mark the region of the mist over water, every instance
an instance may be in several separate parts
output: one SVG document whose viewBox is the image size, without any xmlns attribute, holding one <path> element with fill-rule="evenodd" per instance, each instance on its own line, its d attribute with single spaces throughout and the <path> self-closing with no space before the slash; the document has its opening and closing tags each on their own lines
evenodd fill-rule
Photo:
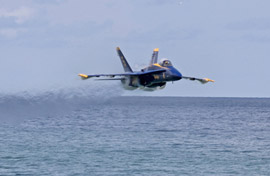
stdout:
<svg viewBox="0 0 270 176">
<path fill-rule="evenodd" d="M 123 91 L 119 85 L 98 84 L 93 84 L 93 82 L 84 85 L 61 88 L 47 89 L 49 90 L 29 91 L 31 90 L 12 93 L 0 93 L 0 121 L 5 122 L 9 122 L 16 123 L 20 122 L 29 118 L 46 116 L 50 116 L 61 115 L 67 114 L 77 109 L 82 108 L 89 106 L 103 103 L 109 99 L 113 97 L 122 96 Z"/>
</svg>

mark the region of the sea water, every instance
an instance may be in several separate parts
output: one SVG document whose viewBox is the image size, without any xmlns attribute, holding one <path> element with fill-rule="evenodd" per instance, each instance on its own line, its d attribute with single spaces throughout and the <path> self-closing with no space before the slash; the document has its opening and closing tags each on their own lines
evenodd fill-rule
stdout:
<svg viewBox="0 0 270 176">
<path fill-rule="evenodd" d="M 130 97 L 116 96 L 101 100 L 97 97 L 93 97 L 86 100 L 66 101 L 61 103 L 62 99 L 50 101 L 29 100 L 16 97 L 11 98 L 3 97 L 0 102 L 0 175 L 71 175 L 98 175 L 102 176 L 111 175 L 151 175 L 155 176 L 186 175 L 253 175 L 270 175 L 270 99 L 256 98 L 202 98 L 170 97 Z M 61 113 L 58 113 L 57 109 L 61 109 Z"/>
</svg>

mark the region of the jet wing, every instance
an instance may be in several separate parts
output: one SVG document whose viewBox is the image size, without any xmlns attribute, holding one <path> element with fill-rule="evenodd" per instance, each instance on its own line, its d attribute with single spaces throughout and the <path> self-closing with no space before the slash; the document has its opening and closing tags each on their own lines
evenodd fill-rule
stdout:
<svg viewBox="0 0 270 176">
<path fill-rule="evenodd" d="M 156 74 L 164 72 L 166 72 L 166 70 L 164 69 L 160 69 L 158 70 L 152 70 L 141 72 L 131 72 L 116 74 L 97 74 L 91 75 L 81 74 L 77 75 L 80 76 L 83 80 L 86 79 L 96 77 L 108 77 L 113 78 L 117 76 L 121 77 L 130 76 L 138 76 L 152 74 Z M 122 80 L 118 78 L 117 78 L 115 79 L 108 79 L 111 80 Z M 105 78 L 104 80 L 106 80 Z"/>
<path fill-rule="evenodd" d="M 192 81 L 196 81 L 194 80 L 201 82 L 203 84 L 210 82 L 216 82 L 214 80 L 207 78 L 202 78 L 188 77 L 182 76 L 183 79 L 187 79 Z"/>
</svg>

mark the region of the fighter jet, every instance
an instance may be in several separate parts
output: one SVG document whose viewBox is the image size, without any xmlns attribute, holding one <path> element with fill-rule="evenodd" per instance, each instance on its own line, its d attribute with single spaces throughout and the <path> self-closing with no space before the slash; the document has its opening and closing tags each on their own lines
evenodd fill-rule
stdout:
<svg viewBox="0 0 270 176">
<path fill-rule="evenodd" d="M 115 74 L 92 74 L 94 75 L 78 74 L 83 80 L 96 77 L 108 77 L 96 80 L 120 80 L 124 88 L 128 90 L 140 89 L 148 91 L 151 91 L 165 88 L 167 82 L 172 82 L 184 79 L 201 82 L 203 84 L 210 82 L 214 82 L 215 81 L 208 78 L 199 78 L 183 76 L 176 68 L 174 68 L 171 61 L 167 59 L 163 59 L 158 64 L 158 56 L 159 48 L 154 48 L 152 56 L 149 66 L 144 68 L 139 71 L 133 71 L 127 61 L 125 57 L 121 51 L 119 47 L 117 47 L 116 50 L 123 66 L 125 73 Z"/>
</svg>

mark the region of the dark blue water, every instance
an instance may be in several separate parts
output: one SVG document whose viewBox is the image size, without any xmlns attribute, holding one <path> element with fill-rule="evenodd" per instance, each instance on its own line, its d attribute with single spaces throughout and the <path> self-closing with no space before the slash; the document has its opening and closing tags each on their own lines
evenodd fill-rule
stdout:
<svg viewBox="0 0 270 176">
<path fill-rule="evenodd" d="M 0 175 L 118 175 L 151 175 L 155 176 L 176 175 L 270 175 L 270 99 L 244 98 L 184 98 L 152 97 L 116 97 L 103 99 L 96 97 L 81 100 L 77 98 L 75 102 L 71 100 L 61 103 L 62 99 L 58 99 L 57 104 L 47 100 L 39 103 L 38 98 L 24 99 L 18 97 L 4 98 L 0 102 L 1 117 L 0 132 Z M 56 110 L 61 109 L 61 114 Z"/>
</svg>

